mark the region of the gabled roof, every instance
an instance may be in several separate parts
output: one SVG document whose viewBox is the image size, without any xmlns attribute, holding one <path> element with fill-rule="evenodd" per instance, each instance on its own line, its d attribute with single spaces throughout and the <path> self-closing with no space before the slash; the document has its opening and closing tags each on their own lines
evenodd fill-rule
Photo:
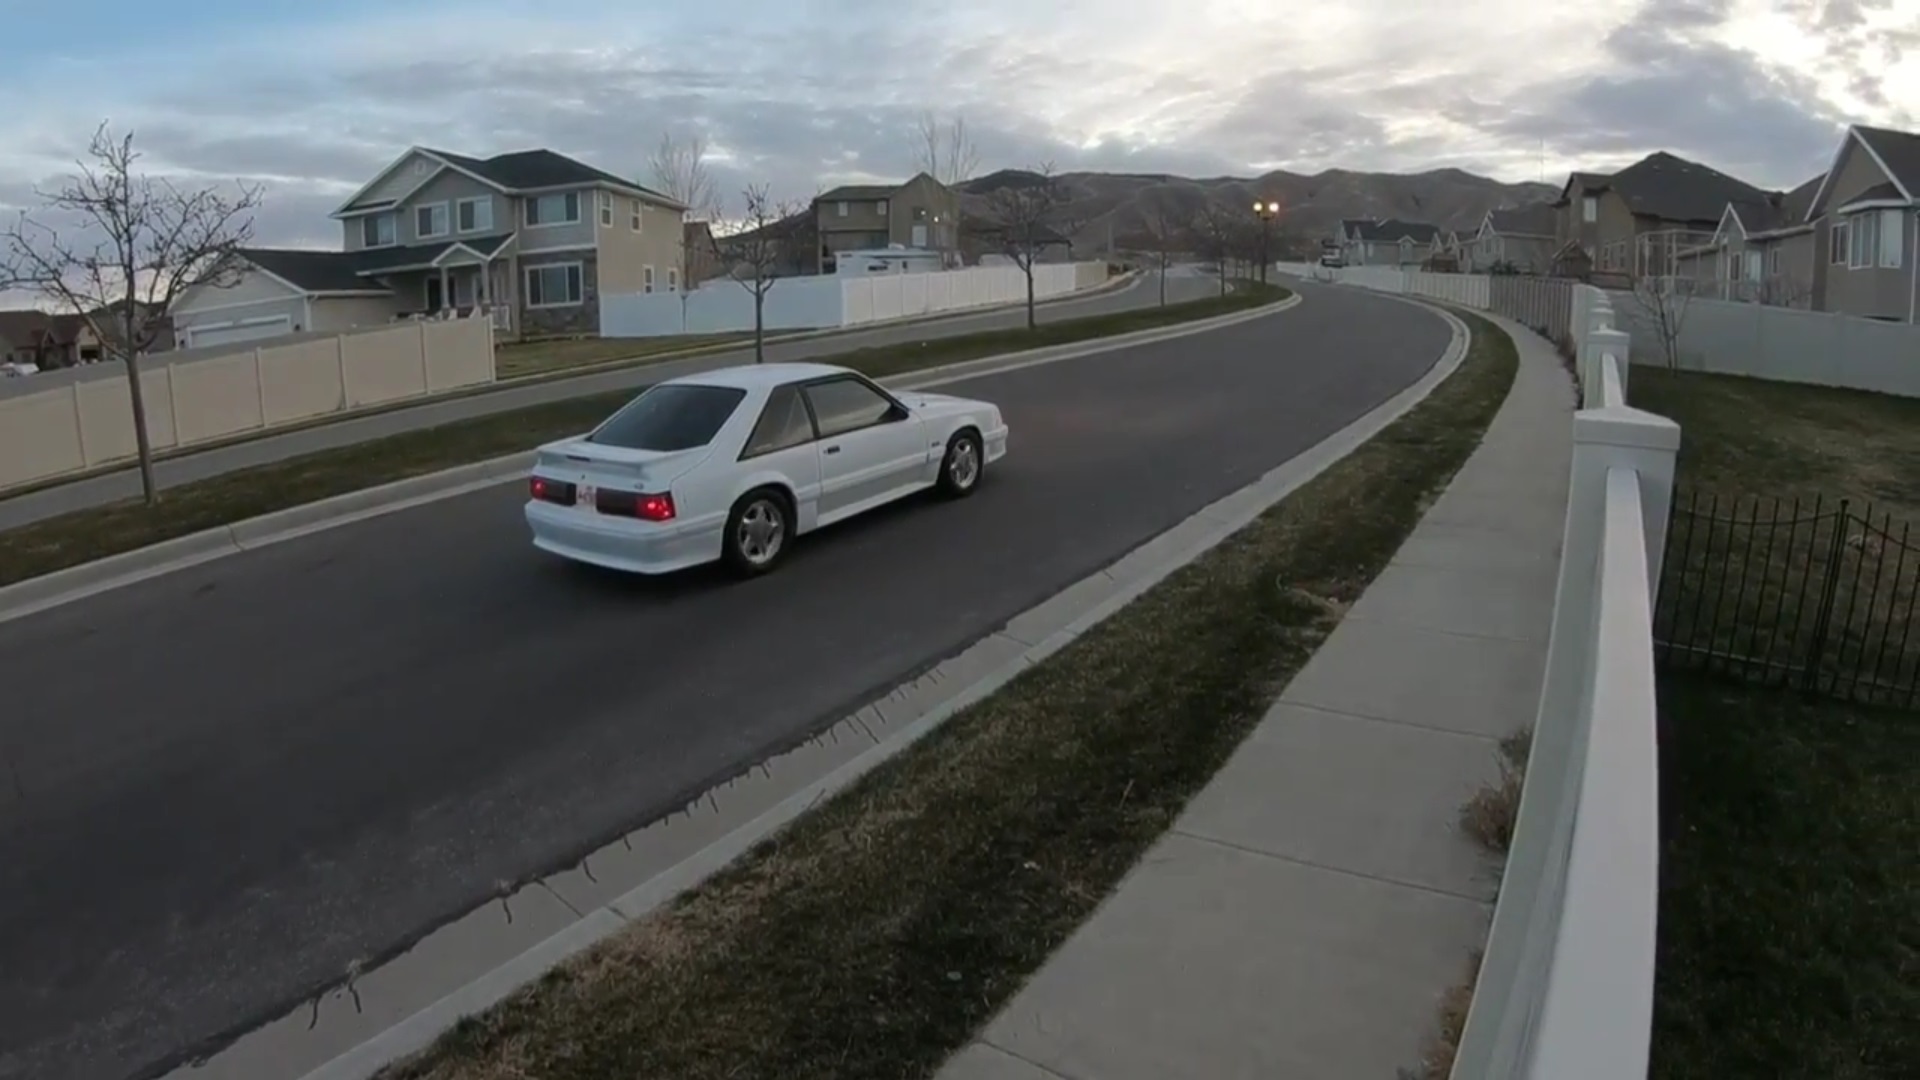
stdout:
<svg viewBox="0 0 1920 1080">
<path fill-rule="evenodd" d="M 1744 199 L 1729 201 L 1720 225 L 1724 226 L 1729 215 L 1745 236 L 1755 238 L 1805 228 L 1803 220 L 1814 193 L 1824 181 L 1826 173 L 1812 178 L 1786 193 L 1768 193 L 1763 199 Z M 1717 226 L 1716 235 L 1722 230 Z"/>
<path fill-rule="evenodd" d="M 1416 243 L 1430 243 L 1439 231 L 1439 226 L 1427 223 L 1403 221 L 1395 219 L 1386 219 L 1376 222 L 1355 222 L 1360 240 L 1391 243 L 1409 239 Z"/>
<path fill-rule="evenodd" d="M 236 253 L 257 268 L 300 292 L 316 293 L 378 291 L 357 275 L 362 262 L 362 252 L 337 252 L 294 249 L 244 248 Z"/>
<path fill-rule="evenodd" d="M 1517 208 L 1496 209 L 1489 212 L 1488 221 L 1494 233 L 1509 236 L 1531 236 L 1551 238 L 1556 234 L 1556 216 L 1554 206 L 1547 202 L 1535 202 Z"/>
<path fill-rule="evenodd" d="M 1856 125 L 1849 127 L 1836 152 L 1831 166 L 1804 212 L 1804 220 L 1813 221 L 1824 208 L 1824 198 L 1828 190 L 1827 180 L 1838 174 L 1842 162 L 1849 147 L 1857 144 L 1865 150 L 1886 177 L 1898 196 L 1910 201 L 1920 201 L 1920 134 Z"/>
<path fill-rule="evenodd" d="M 378 183 L 409 157 L 420 155 L 438 163 L 441 167 L 454 169 L 510 195 L 567 186 L 606 186 L 643 196 L 669 208 L 683 210 L 688 209 L 676 200 L 632 181 L 546 149 L 516 151 L 485 158 L 476 158 L 418 146 L 410 148 L 343 203 L 334 214 L 339 215 L 353 207 Z M 383 208 L 401 201 L 396 199 L 370 204 L 371 208 Z M 429 174 L 420 185 L 432 180 Z"/>
<path fill-rule="evenodd" d="M 816 198 L 815 202 L 858 201 L 875 201 L 891 198 L 903 185 L 842 185 L 826 191 Z"/>
<path fill-rule="evenodd" d="M 16 347 L 35 347 L 70 344 L 77 337 L 81 323 L 80 316 L 73 314 L 57 314 L 34 309 L 0 310 L 0 339 Z"/>
<path fill-rule="evenodd" d="M 1573 185 L 1577 182 L 1586 192 L 1597 192 L 1606 190 L 1614 174 L 1586 171 L 1570 172 L 1568 180 L 1563 186 L 1559 195 L 1552 204 L 1557 207 L 1567 205 Z"/>
<path fill-rule="evenodd" d="M 1621 197 L 1632 213 L 1665 221 L 1717 224 L 1728 203 L 1767 203 L 1768 194 L 1757 187 L 1701 164 L 1661 150 L 1612 175 L 1607 187 Z"/>
</svg>

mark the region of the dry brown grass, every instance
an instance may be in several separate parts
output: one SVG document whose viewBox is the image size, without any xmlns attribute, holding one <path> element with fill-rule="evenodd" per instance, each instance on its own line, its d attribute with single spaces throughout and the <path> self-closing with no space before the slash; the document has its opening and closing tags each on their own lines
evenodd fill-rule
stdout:
<svg viewBox="0 0 1920 1080">
<path fill-rule="evenodd" d="M 1428 1042 L 1418 1070 L 1400 1070 L 1399 1080 L 1449 1080 L 1477 984 L 1477 980 L 1484 954 L 1476 948 L 1471 955 L 1465 979 L 1446 990 L 1440 998 L 1438 1027 Z"/>
<path fill-rule="evenodd" d="M 1462 808 L 1461 823 L 1467 833 L 1489 851 L 1504 856 L 1510 851 L 1524 780 L 1526 765 L 1531 746 L 1531 729 L 1526 729 L 1507 736 L 1499 744 L 1499 779 L 1479 790 Z"/>
</svg>

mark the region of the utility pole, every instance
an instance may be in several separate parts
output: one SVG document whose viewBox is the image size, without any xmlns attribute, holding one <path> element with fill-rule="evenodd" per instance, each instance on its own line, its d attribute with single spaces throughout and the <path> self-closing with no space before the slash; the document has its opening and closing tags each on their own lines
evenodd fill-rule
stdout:
<svg viewBox="0 0 1920 1080">
<path fill-rule="evenodd" d="M 1271 260 L 1269 254 L 1272 226 L 1274 221 L 1280 215 L 1282 207 L 1278 200 L 1255 202 L 1254 211 L 1261 223 L 1259 255 L 1260 263 L 1258 279 L 1263 286 L 1268 283 L 1268 265 Z"/>
</svg>

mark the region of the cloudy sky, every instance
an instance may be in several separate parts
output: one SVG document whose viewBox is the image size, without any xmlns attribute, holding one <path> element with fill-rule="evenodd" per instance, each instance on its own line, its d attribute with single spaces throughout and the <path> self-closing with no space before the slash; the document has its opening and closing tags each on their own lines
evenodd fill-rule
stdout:
<svg viewBox="0 0 1920 1080">
<path fill-rule="evenodd" d="M 1254 0 L 748 0 L 713 5 L 676 0 L 358 0 L 153 3 L 149 0 L 0 0 L 8 62 L 0 70 L 0 203 L 18 206 L 65 171 L 101 119 L 134 132 L 152 170 L 266 183 L 256 242 L 306 246 L 339 243 L 327 211 L 412 143 L 477 155 L 541 145 L 644 180 L 646 155 L 664 129 L 701 130 L 712 143 L 724 194 L 764 180 L 782 197 L 806 197 L 822 184 L 908 173 L 915 120 L 925 109 L 964 115 L 977 136 L 982 170 L 1051 160 L 1062 168 L 1249 174 L 1275 168 L 1415 171 L 1449 164 L 1509 179 L 1563 180 L 1568 168 L 1616 165 L 1664 148 L 1768 186 L 1789 187 L 1823 168 L 1847 120 L 1920 128 L 1920 0 L 1665 0 L 1567 5 L 1525 0 L 1355 0 L 1313 5 Z"/>
</svg>

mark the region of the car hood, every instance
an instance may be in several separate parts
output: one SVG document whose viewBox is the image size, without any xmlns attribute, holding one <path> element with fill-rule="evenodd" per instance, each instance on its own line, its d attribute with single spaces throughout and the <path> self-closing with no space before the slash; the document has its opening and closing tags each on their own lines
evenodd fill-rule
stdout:
<svg viewBox="0 0 1920 1080">
<path fill-rule="evenodd" d="M 949 415 L 965 413 L 982 408 L 983 404 L 973 400 L 942 394 L 910 391 L 897 393 L 896 397 L 904 404 L 920 413 L 934 415 Z"/>
</svg>

